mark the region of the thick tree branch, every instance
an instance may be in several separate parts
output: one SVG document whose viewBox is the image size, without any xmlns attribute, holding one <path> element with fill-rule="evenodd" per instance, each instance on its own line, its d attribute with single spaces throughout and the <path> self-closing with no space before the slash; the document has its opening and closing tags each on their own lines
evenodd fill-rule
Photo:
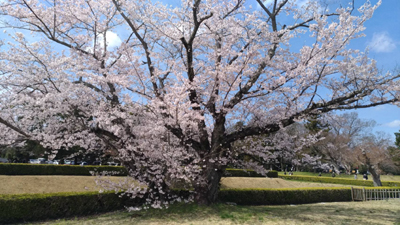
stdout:
<svg viewBox="0 0 400 225">
<path fill-rule="evenodd" d="M 146 56 L 147 64 L 150 75 L 152 79 L 152 83 L 155 94 L 157 97 L 161 97 L 161 93 L 160 93 L 155 79 L 154 71 L 155 71 L 150 54 L 150 50 L 147 43 L 141 35 L 140 35 L 138 30 L 135 25 L 122 10 L 120 5 L 117 1 L 119 0 L 112 0 L 114 4 L 118 11 L 126 22 L 142 45 L 143 48 Z"/>
<path fill-rule="evenodd" d="M 8 122 L 2 118 L 0 116 L 0 123 L 13 130 L 22 135 L 28 139 L 32 138 L 31 137 L 31 136 L 23 131 L 17 127 Z"/>
</svg>

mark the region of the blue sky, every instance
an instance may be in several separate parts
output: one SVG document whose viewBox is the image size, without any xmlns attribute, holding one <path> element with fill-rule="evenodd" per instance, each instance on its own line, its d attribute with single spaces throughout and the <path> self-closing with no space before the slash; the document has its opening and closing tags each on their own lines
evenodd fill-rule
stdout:
<svg viewBox="0 0 400 225">
<path fill-rule="evenodd" d="M 377 61 L 378 67 L 383 71 L 391 71 L 396 72 L 396 66 L 397 68 L 397 73 L 400 73 L 400 0 L 383 0 L 382 4 L 375 12 L 373 17 L 365 23 L 366 29 L 364 32 L 367 36 L 354 41 L 351 45 L 352 48 L 363 50 L 368 47 L 369 49 L 369 56 Z M 367 119 L 372 119 L 378 122 L 378 126 L 374 129 L 377 131 L 383 131 L 391 134 L 394 140 L 394 132 L 398 132 L 400 129 L 400 108 L 392 105 L 386 105 L 373 108 L 355 110 L 359 115 L 360 118 Z M 372 0 L 371 3 L 375 4 L 378 0 Z"/>
</svg>

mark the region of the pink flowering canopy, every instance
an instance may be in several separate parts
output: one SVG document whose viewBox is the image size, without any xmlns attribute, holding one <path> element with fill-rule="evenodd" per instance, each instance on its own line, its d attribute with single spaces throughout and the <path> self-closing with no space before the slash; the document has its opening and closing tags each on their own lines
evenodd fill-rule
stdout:
<svg viewBox="0 0 400 225">
<path fill-rule="evenodd" d="M 293 137 L 281 138 L 286 135 L 269 135 L 307 117 L 341 109 L 365 108 L 398 101 L 399 75 L 378 72 L 375 61 L 369 59 L 363 51 L 348 49 L 349 42 L 363 35 L 364 22 L 370 18 L 377 6 L 367 2 L 358 9 L 354 9 L 351 4 L 331 12 L 325 11 L 316 0 L 300 6 L 295 0 L 274 0 L 267 4 L 257 0 L 259 8 L 250 8 L 246 0 L 183 0 L 179 5 L 173 6 L 150 0 L 3 0 L 0 6 L 3 24 L 7 29 L 10 41 L 3 40 L 0 55 L 0 144 L 7 145 L 27 140 L 34 140 L 53 149 L 75 146 L 112 153 L 123 163 L 137 183 L 112 185 L 115 190 L 124 189 L 128 195 L 150 199 L 155 208 L 175 198 L 169 191 L 177 183 L 193 190 L 195 200 L 202 204 L 216 201 L 220 179 L 227 166 L 237 164 L 264 173 L 263 167 L 252 161 L 241 161 L 240 154 L 248 154 L 267 159 L 271 148 L 264 144 L 253 148 L 237 147 L 239 142 L 251 142 L 253 136 L 261 135 L 272 138 L 278 136 L 275 146 L 285 146 L 289 152 Z M 299 48 L 293 44 L 306 43 Z"/>
</svg>

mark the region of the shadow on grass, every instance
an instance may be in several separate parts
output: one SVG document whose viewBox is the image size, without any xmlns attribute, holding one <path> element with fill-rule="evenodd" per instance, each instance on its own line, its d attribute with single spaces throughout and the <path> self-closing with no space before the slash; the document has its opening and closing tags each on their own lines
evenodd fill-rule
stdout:
<svg viewBox="0 0 400 225">
<path fill-rule="evenodd" d="M 224 204 L 218 204 L 207 207 L 194 205 L 175 205 L 166 210 L 151 210 L 140 212 L 135 212 L 131 214 L 132 218 L 140 218 L 143 222 L 147 220 L 157 220 L 175 222 L 187 222 L 193 220 L 197 221 L 210 219 L 227 221 L 238 223 L 247 223 L 251 224 L 258 223 L 290 222 L 297 224 L 321 223 L 326 224 L 344 224 L 358 222 L 361 224 L 392 224 L 400 222 L 400 200 L 391 200 L 389 201 L 354 202 L 338 203 L 325 203 L 298 205 L 274 206 L 232 206 Z"/>
<path fill-rule="evenodd" d="M 153 209 L 131 212 L 122 211 L 87 217 L 70 220 L 64 220 L 50 221 L 43 224 L 94 224 L 98 225 L 107 224 L 358 224 L 400 224 L 400 201 L 398 199 L 386 201 L 354 202 L 323 203 L 299 205 L 273 206 L 233 206 L 225 204 L 217 204 L 209 206 L 200 206 L 193 204 L 176 204 L 166 209 L 161 210 Z"/>
</svg>

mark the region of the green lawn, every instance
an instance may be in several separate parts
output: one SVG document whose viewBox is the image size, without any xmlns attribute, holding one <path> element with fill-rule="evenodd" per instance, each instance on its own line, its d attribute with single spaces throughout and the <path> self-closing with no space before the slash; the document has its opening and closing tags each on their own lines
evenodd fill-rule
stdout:
<svg viewBox="0 0 400 225">
<path fill-rule="evenodd" d="M 76 192 L 97 191 L 101 189 L 96 185 L 96 176 L 47 176 L 43 175 L 39 176 L 14 176 L 0 175 L 0 194 L 22 194 L 45 193 L 68 192 Z M 105 179 L 109 179 L 115 182 L 121 181 L 125 179 L 124 177 L 109 177 Z"/>
<path fill-rule="evenodd" d="M 32 224 L 61 225 L 92 225 L 127 224 L 151 224 L 155 225 L 174 224 L 254 224 L 293 224 L 297 225 L 322 224 L 400 224 L 400 199 L 385 201 L 353 202 L 327 203 L 323 203 L 299 205 L 273 206 L 232 206 L 224 204 L 218 204 L 207 207 L 192 204 L 186 205 L 175 205 L 166 210 L 158 210 L 152 209 L 145 211 L 139 211 L 131 212 L 121 211 L 88 217 L 68 219 L 36 223 Z"/>
<path fill-rule="evenodd" d="M 316 176 L 320 175 L 318 173 L 308 172 L 293 172 L 293 175 L 310 176 Z M 345 178 L 354 178 L 354 175 L 349 175 L 343 174 L 337 175 L 336 173 L 336 177 Z M 332 177 L 332 174 L 330 173 L 322 173 L 321 176 L 324 177 Z M 280 172 L 279 170 L 278 175 L 284 175 L 284 172 Z M 360 180 L 360 177 L 362 180 L 362 175 L 360 174 L 358 174 Z M 288 175 L 288 173 L 285 174 Z"/>
<path fill-rule="evenodd" d="M 0 194 L 19 194 L 69 192 L 77 192 L 96 191 L 100 190 L 100 186 L 96 186 L 96 177 L 92 176 L 12 176 L 0 175 Z M 325 183 L 305 182 L 290 181 L 278 178 L 242 177 L 225 177 L 221 179 L 221 188 L 290 188 L 313 187 L 343 187 L 347 185 Z M 103 179 L 111 179 L 114 183 L 126 179 L 123 177 L 109 177 Z"/>
</svg>

